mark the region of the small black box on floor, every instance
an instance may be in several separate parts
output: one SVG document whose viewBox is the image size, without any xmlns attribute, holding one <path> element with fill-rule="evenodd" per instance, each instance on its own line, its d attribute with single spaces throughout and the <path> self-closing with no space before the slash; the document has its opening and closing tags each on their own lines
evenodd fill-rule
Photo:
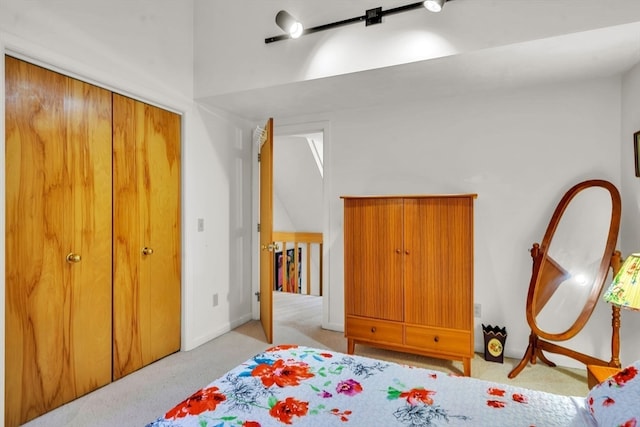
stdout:
<svg viewBox="0 0 640 427">
<path fill-rule="evenodd" d="M 506 327 L 501 327 L 481 324 L 482 326 L 484 337 L 484 354 L 485 360 L 495 362 L 503 363 L 503 355 L 507 334 Z"/>
</svg>

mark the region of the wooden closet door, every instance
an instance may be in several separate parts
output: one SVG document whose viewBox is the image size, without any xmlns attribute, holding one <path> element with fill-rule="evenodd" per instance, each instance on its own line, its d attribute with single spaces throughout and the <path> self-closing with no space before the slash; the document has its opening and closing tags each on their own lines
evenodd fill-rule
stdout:
<svg viewBox="0 0 640 427">
<path fill-rule="evenodd" d="M 6 262 L 5 426 L 16 426 L 109 382 L 111 376 L 111 94 L 104 90 L 11 57 L 5 57 L 6 89 Z M 79 257 L 66 260 L 69 253 Z"/>
<path fill-rule="evenodd" d="M 403 210 L 402 199 L 388 199 L 362 198 L 350 199 L 346 198 L 344 207 L 345 271 L 345 302 L 346 314 L 381 319 L 399 321 L 403 320 L 403 251 L 402 214 Z"/>
<path fill-rule="evenodd" d="M 405 246 L 410 255 L 406 257 L 405 276 L 405 305 L 406 323 L 467 330 L 473 327 L 473 197 L 441 197 L 439 198 L 427 198 L 405 199 Z"/>
<path fill-rule="evenodd" d="M 180 239 L 180 116 L 153 106 L 120 95 L 114 94 L 114 296 L 114 379 L 119 378 L 180 349 L 181 270 Z"/>
</svg>

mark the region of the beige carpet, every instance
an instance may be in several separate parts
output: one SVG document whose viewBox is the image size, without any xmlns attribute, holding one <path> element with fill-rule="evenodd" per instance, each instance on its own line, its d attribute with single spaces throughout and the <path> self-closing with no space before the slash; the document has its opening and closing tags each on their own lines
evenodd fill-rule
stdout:
<svg viewBox="0 0 640 427">
<path fill-rule="evenodd" d="M 167 357 L 128 376 L 31 421 L 24 425 L 30 427 L 115 427 L 141 427 L 152 421 L 189 395 L 235 366 L 268 347 L 259 322 L 251 321 L 189 352 L 180 352 Z M 321 329 L 321 298 L 310 296 L 274 293 L 274 344 L 290 343 L 345 352 L 346 342 L 342 333 Z M 584 369 L 550 368 L 543 364 L 529 365 L 513 381 L 507 378 L 508 373 L 519 360 L 505 359 L 504 364 L 487 362 L 477 353 L 471 365 L 473 377 L 566 395 L 583 396 L 587 394 L 586 375 Z M 356 346 L 356 353 L 360 355 L 461 374 L 463 365 L 459 362 L 453 362 L 360 346 Z"/>
</svg>

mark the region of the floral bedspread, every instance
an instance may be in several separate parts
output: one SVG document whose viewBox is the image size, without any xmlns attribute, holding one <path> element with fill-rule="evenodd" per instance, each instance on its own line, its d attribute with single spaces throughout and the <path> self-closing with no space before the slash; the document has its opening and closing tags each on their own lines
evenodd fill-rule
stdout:
<svg viewBox="0 0 640 427">
<path fill-rule="evenodd" d="M 300 346 L 277 346 L 257 355 L 233 369 L 183 401 L 146 427 L 199 427 L 336 426 L 505 426 L 514 427 L 591 426 L 595 425 L 584 398 L 563 396 L 429 370 L 401 365 L 369 358 Z"/>
</svg>

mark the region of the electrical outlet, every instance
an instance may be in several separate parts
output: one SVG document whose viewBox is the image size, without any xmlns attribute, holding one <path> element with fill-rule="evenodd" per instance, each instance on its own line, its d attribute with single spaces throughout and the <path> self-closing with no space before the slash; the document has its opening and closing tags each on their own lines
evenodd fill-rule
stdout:
<svg viewBox="0 0 640 427">
<path fill-rule="evenodd" d="M 213 295 L 213 307 L 216 307 L 218 304 L 218 294 L 216 293 L 214 294 Z"/>
<path fill-rule="evenodd" d="M 474 304 L 474 317 L 479 318 L 481 317 L 481 304 Z"/>
<path fill-rule="evenodd" d="M 204 230 L 204 218 L 198 218 L 197 223 L 197 231 L 199 232 L 203 232 Z"/>
</svg>

